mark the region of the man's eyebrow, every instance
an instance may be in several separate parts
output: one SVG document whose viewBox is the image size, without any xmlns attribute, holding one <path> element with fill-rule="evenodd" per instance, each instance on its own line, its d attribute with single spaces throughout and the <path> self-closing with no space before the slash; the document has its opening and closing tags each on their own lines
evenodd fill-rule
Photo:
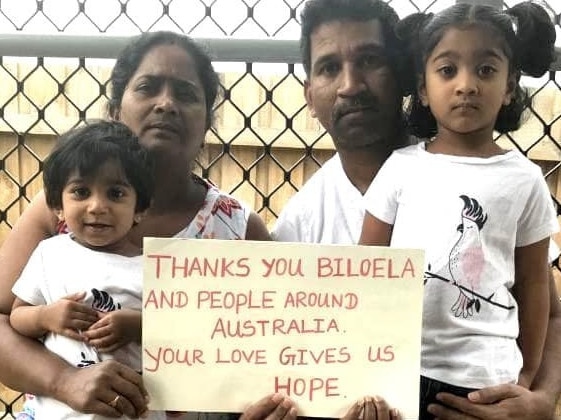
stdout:
<svg viewBox="0 0 561 420">
<path fill-rule="evenodd" d="M 352 52 L 353 55 L 358 55 L 366 53 L 373 53 L 377 54 L 381 56 L 386 56 L 388 52 L 384 45 L 378 43 L 370 42 L 354 46 Z M 338 61 L 338 54 L 334 53 L 328 53 L 317 58 L 312 66 L 312 70 L 316 69 L 319 66 L 326 62 L 334 61 Z"/>
<path fill-rule="evenodd" d="M 368 44 L 363 44 L 356 47 L 355 50 L 356 53 L 366 53 L 364 52 L 372 53 L 376 53 L 380 55 L 387 55 L 388 52 L 385 46 L 378 43 L 366 43 Z"/>
<path fill-rule="evenodd" d="M 333 53 L 329 53 L 321 56 L 317 58 L 314 62 L 312 66 L 312 70 L 315 70 L 323 64 L 327 62 L 336 61 L 337 59 L 337 54 Z"/>
</svg>

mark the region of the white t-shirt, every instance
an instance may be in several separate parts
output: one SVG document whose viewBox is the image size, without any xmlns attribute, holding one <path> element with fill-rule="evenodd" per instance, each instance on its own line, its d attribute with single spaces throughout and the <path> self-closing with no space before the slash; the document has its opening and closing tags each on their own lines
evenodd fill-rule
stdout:
<svg viewBox="0 0 561 420">
<path fill-rule="evenodd" d="M 423 143 L 398 150 L 384 164 L 365 195 L 366 210 L 382 221 L 394 225 L 391 247 L 425 249 L 427 270 L 424 298 L 422 352 L 422 375 L 460 386 L 476 388 L 516 381 L 522 364 L 522 358 L 516 343 L 518 332 L 517 304 L 510 291 L 514 283 L 514 248 L 534 243 L 549 237 L 559 229 L 549 192 L 540 168 L 515 151 L 488 158 L 464 157 L 428 153 Z"/>
<path fill-rule="evenodd" d="M 221 191 L 207 180 L 195 176 L 195 181 L 207 187 L 207 194 L 203 204 L 189 225 L 173 236 L 177 238 L 211 238 L 231 240 L 245 239 L 248 220 L 251 210 L 246 204 Z M 228 413 L 199 413 L 191 412 L 175 418 L 177 420 L 226 420 L 230 418 Z M 37 411 L 44 411 L 43 407 L 37 405 L 37 398 L 27 398 L 24 407 L 26 418 L 42 419 L 41 414 L 37 415 Z M 63 418 L 102 419 L 98 416 L 85 416 L 80 417 L 78 413 L 71 412 L 70 417 L 59 417 Z M 66 226 L 62 224 L 59 228 L 59 233 L 68 233 Z M 95 350 L 85 346 L 89 354 L 93 353 L 95 358 Z M 64 249 L 61 249 L 60 257 L 64 256 L 65 261 L 67 257 L 64 253 Z M 57 402 L 63 410 L 66 406 Z M 161 417 L 149 417 L 152 419 Z M 141 307 L 141 301 L 138 306 Z"/>
<path fill-rule="evenodd" d="M 142 306 L 142 257 L 126 257 L 114 254 L 94 251 L 79 244 L 72 239 L 70 234 L 64 234 L 47 239 L 39 243 L 17 281 L 13 287 L 13 293 L 21 299 L 33 305 L 44 305 L 53 303 L 70 294 L 87 291 L 84 303 L 100 311 L 107 312 L 123 308 L 133 309 L 140 311 Z M 137 343 L 131 343 L 111 354 L 98 353 L 89 345 L 54 333 L 50 333 L 45 336 L 44 344 L 46 348 L 60 356 L 73 366 L 86 368 L 90 365 L 106 359 L 114 358 L 137 371 L 141 372 L 141 346 Z M 36 396 L 35 420 L 66 419 L 105 419 L 105 417 L 78 413 L 66 405 L 51 398 Z M 151 411 L 149 415 L 149 419 L 165 419 L 164 413 Z"/>
<path fill-rule="evenodd" d="M 359 190 L 351 183 L 343 169 L 339 155 L 336 154 L 324 164 L 287 203 L 281 212 L 271 234 L 276 241 L 333 244 L 356 244 L 360 237 L 364 213 L 363 197 Z"/>
</svg>

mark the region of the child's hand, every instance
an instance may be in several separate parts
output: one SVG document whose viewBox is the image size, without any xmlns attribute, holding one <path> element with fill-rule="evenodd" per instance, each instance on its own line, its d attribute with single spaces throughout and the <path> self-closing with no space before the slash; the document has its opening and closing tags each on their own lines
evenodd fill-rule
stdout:
<svg viewBox="0 0 561 420">
<path fill-rule="evenodd" d="M 86 330 L 99 319 L 96 311 L 87 305 L 80 303 L 86 296 L 86 292 L 79 292 L 67 296 L 49 305 L 45 305 L 42 309 L 40 320 L 43 329 L 55 333 L 80 341 L 84 341 L 84 337 L 79 332 Z"/>
<path fill-rule="evenodd" d="M 90 326 L 88 330 L 82 333 L 87 339 L 88 343 L 99 351 L 107 353 L 112 352 L 125 345 L 133 341 L 140 342 L 141 336 L 141 312 L 129 309 L 121 309 L 106 313 L 100 312 L 98 314 L 100 318 L 97 322 Z"/>
</svg>

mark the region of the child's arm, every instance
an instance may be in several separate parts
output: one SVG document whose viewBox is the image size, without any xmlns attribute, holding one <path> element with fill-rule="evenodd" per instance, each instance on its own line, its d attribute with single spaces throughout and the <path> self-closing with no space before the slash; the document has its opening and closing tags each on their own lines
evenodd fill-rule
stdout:
<svg viewBox="0 0 561 420">
<path fill-rule="evenodd" d="M 368 189 L 364 195 L 363 199 L 365 211 L 359 245 L 389 246 L 396 217 L 398 210 L 398 199 L 402 188 L 403 172 L 402 168 L 406 165 L 403 161 L 402 157 L 398 153 L 394 152 L 385 162 L 379 170 Z"/>
<path fill-rule="evenodd" d="M 523 366 L 519 378 L 519 385 L 529 388 L 540 365 L 546 336 L 549 312 L 549 273 L 548 255 L 549 237 L 536 243 L 515 249 L 515 285 L 513 289 L 514 296 L 519 306 L 519 317 L 520 331 L 518 341 L 523 357 Z"/>
<path fill-rule="evenodd" d="M 41 325 L 41 312 L 43 309 L 43 305 L 35 306 L 29 304 L 16 297 L 13 303 L 13 306 L 10 315 L 10 323 L 13 328 L 21 334 L 33 338 L 39 338 L 46 334 L 46 330 Z"/>
<path fill-rule="evenodd" d="M 105 313 L 99 313 L 101 318 L 86 331 L 85 330 L 84 335 L 88 340 L 88 344 L 94 347 L 101 352 L 110 353 L 131 342 L 141 343 L 141 332 L 142 326 L 141 315 L 141 311 L 130 309 L 121 309 Z"/>
<path fill-rule="evenodd" d="M 372 215 L 366 210 L 359 244 L 362 245 L 389 246 L 390 244 L 391 237 L 393 226 L 382 221 Z"/>
<path fill-rule="evenodd" d="M 10 317 L 10 322 L 13 328 L 23 335 L 34 338 L 38 338 L 43 336 L 49 332 L 60 334 L 76 340 L 82 341 L 83 339 L 79 332 L 86 329 L 97 320 L 97 315 L 95 311 L 80 302 L 85 296 L 85 292 L 80 292 L 65 297 L 49 305 L 32 305 L 16 297 L 12 309 Z"/>
</svg>

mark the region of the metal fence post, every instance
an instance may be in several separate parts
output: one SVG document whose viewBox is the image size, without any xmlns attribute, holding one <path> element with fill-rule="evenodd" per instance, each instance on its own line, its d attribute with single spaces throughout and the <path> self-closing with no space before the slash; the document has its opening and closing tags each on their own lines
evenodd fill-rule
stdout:
<svg viewBox="0 0 561 420">
<path fill-rule="evenodd" d="M 488 5 L 501 9 L 503 6 L 503 1 L 501 0 L 456 0 L 456 4 L 462 3 L 466 3 L 476 5 Z"/>
</svg>

